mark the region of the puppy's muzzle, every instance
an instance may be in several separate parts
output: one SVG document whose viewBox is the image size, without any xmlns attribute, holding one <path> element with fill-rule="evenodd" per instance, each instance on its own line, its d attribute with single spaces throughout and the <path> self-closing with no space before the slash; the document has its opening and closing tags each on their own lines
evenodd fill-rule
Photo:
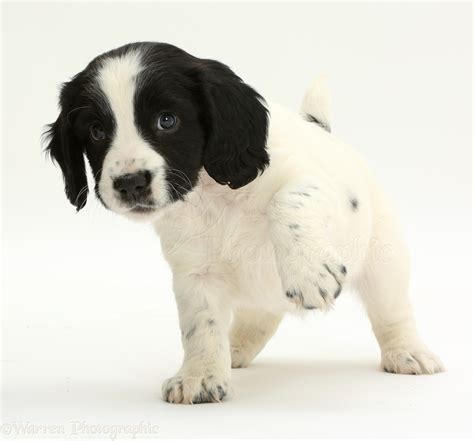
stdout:
<svg viewBox="0 0 474 441">
<path fill-rule="evenodd" d="M 130 173 L 122 175 L 114 179 L 113 187 L 117 193 L 117 196 L 124 202 L 131 205 L 143 202 L 151 196 L 151 188 L 150 186 L 152 178 L 151 173 L 145 169 L 134 173 Z"/>
</svg>

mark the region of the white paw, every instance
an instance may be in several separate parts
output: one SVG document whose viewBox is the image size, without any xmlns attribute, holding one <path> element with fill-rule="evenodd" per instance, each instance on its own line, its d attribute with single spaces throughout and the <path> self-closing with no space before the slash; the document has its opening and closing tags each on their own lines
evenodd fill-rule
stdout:
<svg viewBox="0 0 474 441">
<path fill-rule="evenodd" d="M 432 374 L 442 372 L 445 370 L 443 365 L 439 358 L 433 353 L 425 349 L 420 349 L 408 350 L 401 348 L 397 348 L 386 351 L 382 353 L 382 368 L 387 372 L 399 374 L 414 374 L 418 375 L 425 374 Z"/>
<path fill-rule="evenodd" d="M 168 379 L 163 383 L 162 390 L 163 399 L 168 402 L 178 404 L 195 404 L 211 402 L 221 402 L 226 396 L 228 392 L 229 386 L 228 380 L 213 375 L 201 376 L 185 376 L 178 375 Z"/>
<path fill-rule="evenodd" d="M 298 271 L 290 273 L 282 268 L 279 270 L 282 275 L 282 282 L 286 297 L 297 306 L 308 310 L 315 309 L 326 310 L 330 308 L 341 292 L 347 271 L 344 265 L 328 261 L 321 263 L 302 262 Z"/>
</svg>

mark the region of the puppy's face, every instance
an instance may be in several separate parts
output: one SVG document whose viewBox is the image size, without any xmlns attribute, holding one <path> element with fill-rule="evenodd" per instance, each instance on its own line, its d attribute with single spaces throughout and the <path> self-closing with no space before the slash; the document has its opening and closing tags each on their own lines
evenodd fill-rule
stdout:
<svg viewBox="0 0 474 441">
<path fill-rule="evenodd" d="M 195 186 L 202 168 L 220 184 L 238 188 L 252 181 L 268 165 L 268 156 L 265 148 L 267 128 L 267 113 L 259 95 L 222 64 L 211 60 L 198 59 L 173 46 L 157 43 L 134 43 L 99 56 L 62 88 L 60 98 L 61 112 L 56 122 L 50 125 L 48 150 L 61 167 L 69 200 L 79 210 L 85 205 L 88 191 L 84 160 L 84 154 L 88 159 L 94 176 L 96 194 L 107 208 L 136 219 L 146 219 L 162 208 L 185 197 Z"/>
</svg>

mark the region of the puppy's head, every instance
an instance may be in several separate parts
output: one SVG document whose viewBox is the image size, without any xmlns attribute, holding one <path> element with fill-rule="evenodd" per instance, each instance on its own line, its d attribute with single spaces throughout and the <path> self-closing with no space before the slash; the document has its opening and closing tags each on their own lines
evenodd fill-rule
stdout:
<svg viewBox="0 0 474 441">
<path fill-rule="evenodd" d="M 48 150 L 63 172 L 66 194 L 70 202 L 79 210 L 85 205 L 88 192 L 84 155 L 88 158 L 95 180 L 95 193 L 107 208 L 133 218 L 146 218 L 153 215 L 157 210 L 185 197 L 195 186 L 202 167 L 217 182 L 235 189 L 248 184 L 265 168 L 269 161 L 265 146 L 267 131 L 267 111 L 260 96 L 224 65 L 215 61 L 196 58 L 173 46 L 159 43 L 134 43 L 103 54 L 95 59 L 69 82 L 63 85 L 60 95 L 61 114 L 48 130 L 49 139 Z"/>
</svg>

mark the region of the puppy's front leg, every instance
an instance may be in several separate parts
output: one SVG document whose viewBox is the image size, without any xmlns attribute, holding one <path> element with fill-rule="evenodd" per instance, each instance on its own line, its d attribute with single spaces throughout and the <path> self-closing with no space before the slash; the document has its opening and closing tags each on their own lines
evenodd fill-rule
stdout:
<svg viewBox="0 0 474 441">
<path fill-rule="evenodd" d="M 228 335 L 231 314 L 230 307 L 225 300 L 227 288 L 225 283 L 208 275 L 188 275 L 184 276 L 174 274 L 174 288 L 178 307 L 184 352 L 184 358 L 182 366 L 176 375 L 164 382 L 162 390 L 164 400 L 173 403 L 193 404 L 208 402 L 220 402 L 226 395 L 229 388 L 231 362 Z"/>
</svg>

